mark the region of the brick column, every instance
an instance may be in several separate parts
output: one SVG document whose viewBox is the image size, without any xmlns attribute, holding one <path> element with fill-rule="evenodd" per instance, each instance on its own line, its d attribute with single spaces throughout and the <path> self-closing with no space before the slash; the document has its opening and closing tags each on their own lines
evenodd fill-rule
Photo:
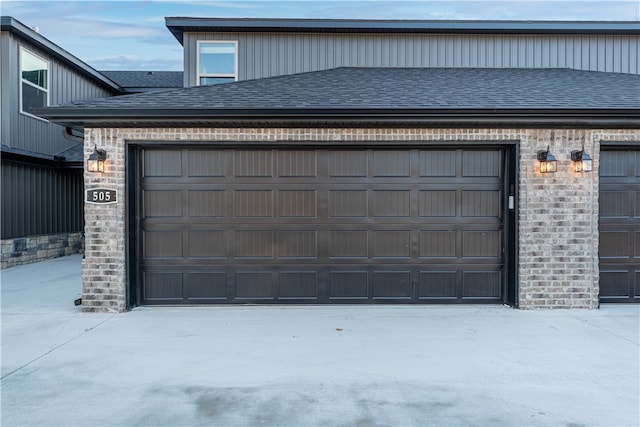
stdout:
<svg viewBox="0 0 640 427">
<path fill-rule="evenodd" d="M 519 302 L 521 308 L 598 308 L 598 157 L 599 145 L 592 140 L 590 130 L 530 130 L 522 140 L 520 164 L 519 279 Z M 593 172 L 583 173 L 574 172 L 570 154 L 572 150 L 580 149 L 584 143 L 585 150 L 595 159 Z M 536 153 L 548 146 L 558 161 L 557 173 L 540 173 Z"/>
<path fill-rule="evenodd" d="M 82 300 L 83 312 L 106 311 L 120 312 L 126 310 L 126 240 L 125 147 L 124 139 L 113 129 L 85 129 L 85 160 L 93 151 L 95 146 L 107 152 L 105 173 L 92 173 L 87 171 L 85 166 L 85 189 L 103 188 L 117 190 L 117 204 L 95 204 L 85 203 L 85 257 L 82 268 L 82 277 L 83 285 Z"/>
</svg>

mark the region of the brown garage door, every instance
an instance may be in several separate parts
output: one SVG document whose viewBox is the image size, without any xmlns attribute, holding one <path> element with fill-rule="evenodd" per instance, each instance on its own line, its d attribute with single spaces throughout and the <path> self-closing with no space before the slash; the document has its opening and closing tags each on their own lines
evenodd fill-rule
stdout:
<svg viewBox="0 0 640 427">
<path fill-rule="evenodd" d="M 141 243 L 140 269 L 142 285 L 140 303 L 148 304 L 251 303 L 343 303 L 504 302 L 503 181 L 504 153 L 502 149 L 409 149 L 395 150 L 375 149 L 337 150 L 155 148 L 142 150 L 140 223 Z"/>
<path fill-rule="evenodd" d="M 599 225 L 600 241 L 599 246 L 600 268 L 600 301 L 605 302 L 640 302 L 640 150 L 614 150 L 610 149 L 601 151 L 600 162 L 600 220 Z"/>
</svg>

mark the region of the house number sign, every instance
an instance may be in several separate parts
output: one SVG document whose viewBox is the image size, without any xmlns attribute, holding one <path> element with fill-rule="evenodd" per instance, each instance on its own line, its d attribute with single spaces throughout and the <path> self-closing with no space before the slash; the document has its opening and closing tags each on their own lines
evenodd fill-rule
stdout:
<svg viewBox="0 0 640 427">
<path fill-rule="evenodd" d="M 86 203 L 102 204 L 117 203 L 117 194 L 116 190 L 97 188 L 99 189 L 94 189 L 86 190 Z"/>
</svg>

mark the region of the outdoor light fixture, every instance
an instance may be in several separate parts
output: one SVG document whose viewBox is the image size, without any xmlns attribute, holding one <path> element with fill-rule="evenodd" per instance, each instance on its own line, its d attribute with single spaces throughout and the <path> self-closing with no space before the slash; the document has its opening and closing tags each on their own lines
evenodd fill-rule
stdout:
<svg viewBox="0 0 640 427">
<path fill-rule="evenodd" d="M 588 172 L 592 171 L 592 159 L 588 154 L 584 152 L 584 144 L 581 150 L 573 150 L 571 153 L 571 159 L 574 163 L 574 168 L 575 172 Z"/>
<path fill-rule="evenodd" d="M 555 156 L 549 152 L 549 145 L 546 150 L 539 150 L 537 153 L 537 159 L 540 163 L 540 173 L 552 173 L 557 171 L 557 162 Z"/>
<path fill-rule="evenodd" d="M 105 169 L 105 163 L 107 156 L 106 151 L 97 149 L 97 146 L 94 146 L 94 152 L 89 155 L 87 163 L 89 172 L 98 172 L 103 173 Z"/>
</svg>

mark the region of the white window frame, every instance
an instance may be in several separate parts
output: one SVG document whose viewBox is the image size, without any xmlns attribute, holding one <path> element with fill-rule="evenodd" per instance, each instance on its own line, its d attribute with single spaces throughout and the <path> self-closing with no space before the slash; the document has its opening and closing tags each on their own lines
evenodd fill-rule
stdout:
<svg viewBox="0 0 640 427">
<path fill-rule="evenodd" d="M 33 114 L 28 112 L 23 109 L 23 92 L 22 87 L 24 83 L 46 93 L 46 107 L 50 106 L 50 94 L 51 72 L 51 62 L 43 57 L 20 45 L 19 64 L 19 68 L 18 72 L 20 77 L 19 91 L 20 113 L 39 120 L 48 121 Z M 23 53 L 29 54 L 39 59 L 47 64 L 47 87 L 44 88 L 29 81 L 22 78 Z"/>
<path fill-rule="evenodd" d="M 209 77 L 216 78 L 233 77 L 236 82 L 238 79 L 238 40 L 221 40 L 197 40 L 196 65 L 196 86 L 201 86 L 200 82 L 202 77 L 206 78 Z M 235 49 L 234 66 L 235 73 L 200 73 L 201 44 L 233 44 Z"/>
</svg>

